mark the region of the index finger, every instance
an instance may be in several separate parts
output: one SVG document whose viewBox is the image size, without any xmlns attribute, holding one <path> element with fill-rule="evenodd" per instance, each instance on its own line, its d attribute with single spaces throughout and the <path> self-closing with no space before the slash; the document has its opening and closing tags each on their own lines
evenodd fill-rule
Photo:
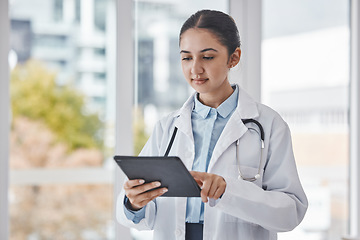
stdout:
<svg viewBox="0 0 360 240">
<path fill-rule="evenodd" d="M 136 186 L 138 186 L 143 184 L 146 182 L 142 179 L 136 179 L 132 180 L 129 180 L 124 183 L 124 189 L 130 189 Z"/>
<path fill-rule="evenodd" d="M 190 173 L 193 177 L 197 179 L 204 180 L 206 174 L 205 172 L 191 171 L 190 172 Z"/>
</svg>

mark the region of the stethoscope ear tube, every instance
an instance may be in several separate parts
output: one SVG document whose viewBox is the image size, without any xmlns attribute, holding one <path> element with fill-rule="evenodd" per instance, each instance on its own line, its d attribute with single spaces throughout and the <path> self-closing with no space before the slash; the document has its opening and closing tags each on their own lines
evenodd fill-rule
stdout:
<svg viewBox="0 0 360 240">
<path fill-rule="evenodd" d="M 244 125 L 248 123 L 253 123 L 257 125 L 260 131 L 260 137 L 263 142 L 264 142 L 264 131 L 262 126 L 257 120 L 251 119 L 242 119 L 242 121 L 244 124 Z"/>
</svg>

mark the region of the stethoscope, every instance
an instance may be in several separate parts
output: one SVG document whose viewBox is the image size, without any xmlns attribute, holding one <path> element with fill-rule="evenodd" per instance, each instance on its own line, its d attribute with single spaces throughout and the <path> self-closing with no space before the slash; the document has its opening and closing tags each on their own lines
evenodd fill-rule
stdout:
<svg viewBox="0 0 360 240">
<path fill-rule="evenodd" d="M 252 127 L 248 127 L 249 130 L 253 130 L 258 133 L 260 137 L 261 149 L 258 171 L 255 175 L 254 177 L 244 177 L 241 171 L 240 166 L 240 160 L 238 156 L 238 146 L 240 142 L 239 138 L 236 142 L 236 154 L 237 166 L 239 175 L 238 177 L 239 181 L 241 179 L 252 182 L 255 181 L 260 178 L 262 162 L 262 158 L 265 145 L 264 142 L 264 131 L 262 125 L 257 121 L 253 119 L 242 119 L 243 124 L 245 125 L 249 123 L 253 123 L 258 126 L 259 131 Z M 175 127 L 174 131 L 171 138 L 164 156 L 168 156 L 169 153 L 172 146 L 178 129 Z"/>
<path fill-rule="evenodd" d="M 265 145 L 264 142 L 264 131 L 262 125 L 257 121 L 253 119 L 242 119 L 242 121 L 244 124 L 245 125 L 248 123 L 252 123 L 256 124 L 259 130 L 259 131 L 252 127 L 248 127 L 249 130 L 253 130 L 258 133 L 258 134 L 260 137 L 261 147 L 259 164 L 258 169 L 257 175 L 256 173 L 254 177 L 244 177 L 241 172 L 240 165 L 240 160 L 238 156 L 238 146 L 240 142 L 240 140 L 239 138 L 236 142 L 236 155 L 238 172 L 239 174 L 238 179 L 241 179 L 252 182 L 255 181 L 260 178 L 261 169 L 262 163 L 263 153 Z"/>
</svg>

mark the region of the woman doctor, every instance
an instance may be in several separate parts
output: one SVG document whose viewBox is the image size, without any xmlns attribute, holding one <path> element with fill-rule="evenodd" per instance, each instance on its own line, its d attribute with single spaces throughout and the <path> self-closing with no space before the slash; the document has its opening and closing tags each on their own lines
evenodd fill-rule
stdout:
<svg viewBox="0 0 360 240">
<path fill-rule="evenodd" d="M 141 152 L 142 156 L 161 156 L 165 153 L 175 128 L 178 129 L 169 155 L 180 157 L 201 188 L 201 198 L 157 198 L 168 190 L 164 188 L 157 189 L 159 182 L 146 183 L 141 179 L 126 181 L 117 201 L 117 217 L 120 224 L 140 230 L 154 230 L 154 239 L 164 240 L 179 239 L 233 239 L 254 240 L 277 239 L 277 232 L 290 231 L 302 221 L 308 205 L 307 200 L 299 180 L 293 154 L 290 132 L 288 126 L 278 114 L 268 107 L 256 102 L 237 85 L 230 85 L 228 78 L 229 70 L 239 63 L 241 55 L 239 34 L 234 20 L 228 15 L 219 11 L 203 10 L 192 15 L 183 25 L 180 32 L 180 51 L 182 68 L 185 79 L 196 92 L 185 102 L 182 108 L 170 114 L 158 122 L 152 135 Z M 252 119 L 248 123 L 243 119 Z M 263 134 L 263 147 L 261 140 Z"/>
</svg>

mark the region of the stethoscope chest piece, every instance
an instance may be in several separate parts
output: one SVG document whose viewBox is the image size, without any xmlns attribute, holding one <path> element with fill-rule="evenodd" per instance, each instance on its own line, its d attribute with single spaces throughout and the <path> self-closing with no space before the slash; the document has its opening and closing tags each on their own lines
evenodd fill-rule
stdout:
<svg viewBox="0 0 360 240">
<path fill-rule="evenodd" d="M 258 180 L 260 178 L 260 174 L 256 174 L 254 177 L 250 178 L 246 178 L 244 177 L 240 174 L 239 173 L 238 180 L 244 180 L 252 182 Z"/>
</svg>

